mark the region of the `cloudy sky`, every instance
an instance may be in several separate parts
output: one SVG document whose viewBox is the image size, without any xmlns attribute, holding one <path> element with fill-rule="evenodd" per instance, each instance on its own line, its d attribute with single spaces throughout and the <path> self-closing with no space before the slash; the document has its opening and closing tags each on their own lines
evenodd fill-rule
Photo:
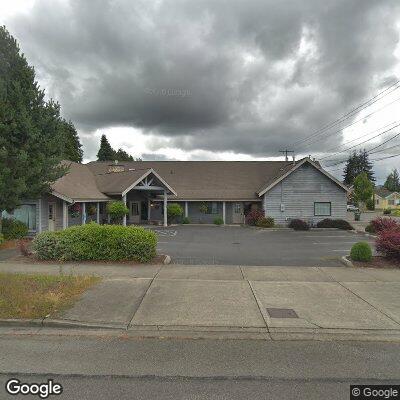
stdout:
<svg viewBox="0 0 400 400">
<path fill-rule="evenodd" d="M 280 159 L 279 149 L 295 150 L 297 157 L 310 154 L 319 159 L 335 174 L 340 174 L 342 165 L 334 166 L 335 160 L 346 158 L 348 147 L 371 149 L 388 140 L 371 158 L 376 159 L 400 153 L 400 137 L 392 139 L 400 130 L 395 126 L 400 117 L 400 85 L 389 87 L 400 79 L 400 1 L 388 0 L 146 0 L 1 0 L 0 5 L 0 20 L 18 40 L 22 50 L 36 70 L 38 81 L 47 94 L 60 102 L 64 116 L 73 121 L 78 130 L 85 149 L 85 160 L 95 159 L 101 134 L 105 133 L 114 147 L 122 147 L 136 157 L 147 159 L 217 160 Z M 372 105 L 324 131 L 320 129 L 384 90 Z M 400 157 L 375 162 L 377 179 L 381 181 L 390 169 L 400 164 Z"/>
</svg>

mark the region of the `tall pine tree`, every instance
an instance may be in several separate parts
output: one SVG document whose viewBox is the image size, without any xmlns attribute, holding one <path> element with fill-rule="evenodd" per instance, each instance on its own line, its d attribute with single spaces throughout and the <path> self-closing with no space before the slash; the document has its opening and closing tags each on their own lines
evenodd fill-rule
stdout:
<svg viewBox="0 0 400 400">
<path fill-rule="evenodd" d="M 63 138 L 62 155 L 63 159 L 76 162 L 81 163 L 83 158 L 83 151 L 78 134 L 72 122 L 62 119 L 60 122 Z"/>
<path fill-rule="evenodd" d="M 44 91 L 40 90 L 35 78 L 34 68 L 29 66 L 16 41 L 4 27 L 0 27 L 0 230 L 1 228 L 1 210 L 10 211 L 17 207 L 23 198 L 35 198 L 50 189 L 50 184 L 65 172 L 64 168 L 60 166 L 62 138 L 60 127 L 60 106 L 52 100 L 45 102 L 44 97 Z"/>
<path fill-rule="evenodd" d="M 400 192 L 400 178 L 397 169 L 393 169 L 393 171 L 388 175 L 386 180 L 384 184 L 384 187 L 388 190 L 392 192 Z"/>
<path fill-rule="evenodd" d="M 108 141 L 107 137 L 103 134 L 101 137 L 100 146 L 97 156 L 98 161 L 111 161 L 115 160 L 115 152 Z"/>
<path fill-rule="evenodd" d="M 115 160 L 122 161 L 134 161 L 134 158 L 121 148 L 120 148 L 116 151 L 115 156 Z"/>
<path fill-rule="evenodd" d="M 368 178 L 371 182 L 375 182 L 375 179 L 373 170 L 373 166 L 369 159 L 368 153 L 365 149 L 358 152 L 354 151 L 349 157 L 346 163 L 344 170 L 344 183 L 349 186 L 353 184 L 355 178 L 362 173 L 365 172 Z"/>
</svg>

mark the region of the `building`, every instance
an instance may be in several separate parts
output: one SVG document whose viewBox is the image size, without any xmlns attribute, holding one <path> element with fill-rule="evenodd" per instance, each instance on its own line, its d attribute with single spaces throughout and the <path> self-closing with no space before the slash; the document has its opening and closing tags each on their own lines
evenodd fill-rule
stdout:
<svg viewBox="0 0 400 400">
<path fill-rule="evenodd" d="M 221 217 L 225 224 L 244 224 L 245 216 L 251 209 L 263 209 L 266 216 L 274 217 L 276 224 L 286 225 L 293 218 L 303 219 L 313 224 L 324 218 L 346 218 L 347 187 L 328 173 L 316 162 L 307 157 L 298 161 L 178 161 L 97 162 L 85 164 L 66 162 L 69 166 L 69 172 L 52 185 L 52 192 L 39 199 L 25 200 L 20 208 L 14 211 L 13 216 L 27 223 L 31 232 L 40 232 L 46 230 L 59 230 L 67 227 L 92 221 L 107 223 L 106 202 L 117 199 L 124 201 L 129 209 L 129 215 L 124 219 L 123 224 L 139 224 L 144 223 L 167 224 L 166 210 L 168 202 L 180 203 L 191 223 L 212 223 L 216 217 Z"/>
<path fill-rule="evenodd" d="M 383 187 L 379 187 L 375 189 L 374 193 L 375 205 L 375 209 L 383 210 L 384 209 L 400 209 L 400 194 L 397 192 L 392 192 Z"/>
</svg>

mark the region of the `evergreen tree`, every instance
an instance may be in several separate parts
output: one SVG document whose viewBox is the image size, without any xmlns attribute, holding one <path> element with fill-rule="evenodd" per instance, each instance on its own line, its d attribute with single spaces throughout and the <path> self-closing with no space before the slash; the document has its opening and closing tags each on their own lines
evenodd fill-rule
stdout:
<svg viewBox="0 0 400 400">
<path fill-rule="evenodd" d="M 77 132 L 72 122 L 62 119 L 60 123 L 63 134 L 63 148 L 62 155 L 63 159 L 76 162 L 81 163 L 83 158 L 83 152 L 79 137 Z"/>
<path fill-rule="evenodd" d="M 100 146 L 99 150 L 97 154 L 98 161 L 112 161 L 116 159 L 116 153 L 113 149 L 108 141 L 107 137 L 103 134 L 101 137 Z"/>
<path fill-rule="evenodd" d="M 388 175 L 386 180 L 384 184 L 384 187 L 388 190 L 392 192 L 400 192 L 400 178 L 397 169 L 393 169 L 393 171 Z"/>
<path fill-rule="evenodd" d="M 115 153 L 115 160 L 122 161 L 134 161 L 134 158 L 121 148 Z"/>
<path fill-rule="evenodd" d="M 368 152 L 365 150 L 361 150 L 358 152 L 354 151 L 349 157 L 346 163 L 344 170 L 344 183 L 349 186 L 353 184 L 356 177 L 362 173 L 365 172 L 368 178 L 371 182 L 375 182 L 375 178 L 374 176 L 372 163 L 370 162 Z"/>
<path fill-rule="evenodd" d="M 34 68 L 29 66 L 16 41 L 4 27 L 0 27 L 0 231 L 1 229 L 1 210 L 10 211 L 17 207 L 23 198 L 35 198 L 50 189 L 50 184 L 65 173 L 65 169 L 60 166 L 62 137 L 60 127 L 60 106 L 52 100 L 45 102 L 44 97 L 44 91 L 40 90 L 35 78 Z"/>
</svg>

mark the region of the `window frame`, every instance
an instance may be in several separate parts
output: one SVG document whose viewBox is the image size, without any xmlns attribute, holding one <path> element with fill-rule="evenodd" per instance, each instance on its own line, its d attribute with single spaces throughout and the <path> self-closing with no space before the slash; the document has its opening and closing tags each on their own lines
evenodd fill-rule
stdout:
<svg viewBox="0 0 400 400">
<path fill-rule="evenodd" d="M 327 217 L 332 216 L 332 203 L 330 202 L 314 202 L 314 216 L 323 217 Z M 329 204 L 329 214 L 317 214 L 316 211 L 316 205 L 318 204 Z"/>
</svg>

